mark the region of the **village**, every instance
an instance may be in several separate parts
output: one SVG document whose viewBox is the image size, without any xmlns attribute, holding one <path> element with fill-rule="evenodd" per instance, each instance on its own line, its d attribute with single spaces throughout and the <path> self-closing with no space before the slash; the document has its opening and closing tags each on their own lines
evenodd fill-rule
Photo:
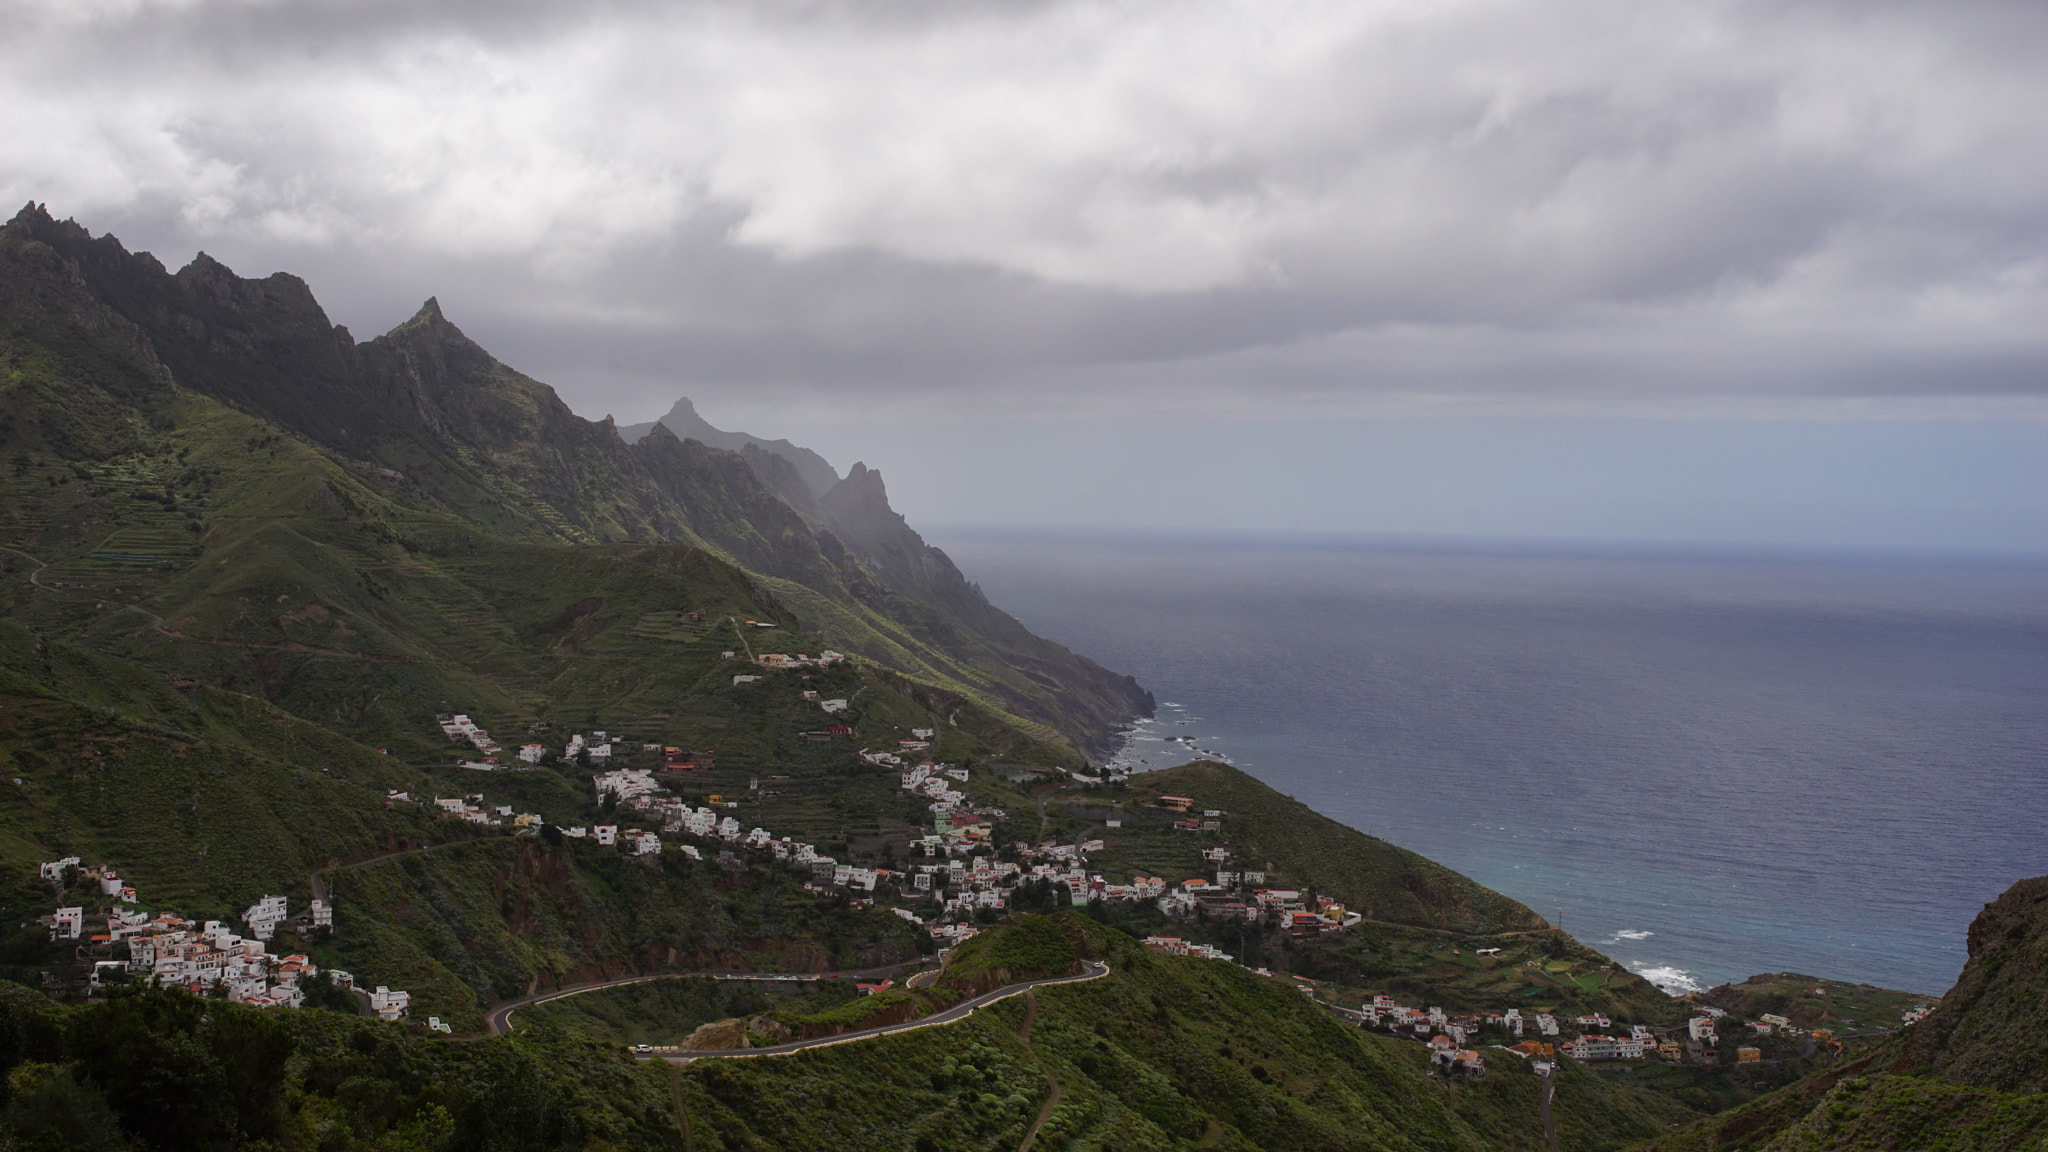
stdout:
<svg viewBox="0 0 2048 1152">
<path fill-rule="evenodd" d="M 589 771 L 590 803 L 601 819 L 555 824 L 477 793 L 417 800 L 407 791 L 388 790 L 386 805 L 427 804 L 439 817 L 558 843 L 583 842 L 634 857 L 658 857 L 665 852 L 730 867 L 760 862 L 801 870 L 811 892 L 846 894 L 850 908 L 883 907 L 927 933 L 940 957 L 1015 906 L 1143 902 L 1174 922 L 1273 926 L 1298 939 L 1346 932 L 1363 920 L 1339 902 L 1267 881 L 1265 870 L 1232 865 L 1234 850 L 1207 837 L 1197 851 L 1208 874 L 1176 881 L 1140 873 L 1116 880 L 1088 866 L 1105 841 L 1082 836 L 1069 843 L 993 842 L 1007 812 L 969 794 L 970 769 L 929 757 L 938 733 L 915 727 L 892 748 L 854 751 L 860 763 L 894 773 L 897 788 L 929 814 L 929 831 L 908 840 L 911 861 L 884 866 L 842 862 L 814 845 L 738 819 L 739 802 L 712 793 L 695 805 L 669 792 L 671 783 L 710 783 L 717 753 L 622 739 L 595 727 L 569 736 L 555 757 Z M 262 1007 L 295 1008 L 305 1003 L 305 982 L 319 979 L 354 996 L 366 1012 L 391 1021 L 410 1018 L 410 995 L 387 987 L 359 988 L 350 972 L 319 969 L 306 954 L 273 954 L 269 947 L 280 926 L 311 942 L 333 936 L 335 908 L 317 897 L 295 915 L 285 896 L 267 895 L 243 912 L 240 933 L 218 919 L 195 923 L 170 912 L 149 913 L 115 870 L 70 857 L 42 865 L 41 878 L 61 892 L 87 884 L 108 902 L 95 910 L 66 906 L 43 918 L 53 941 L 77 941 L 94 989 L 111 980 L 144 980 Z M 1486 1074 L 1485 1048 L 1514 1055 L 1547 1076 L 1561 1056 L 1582 1062 L 1661 1060 L 1705 1066 L 1762 1062 L 1770 1043 L 1798 1042 L 1801 1054 L 1842 1049 L 1828 1028 L 1803 1030 L 1779 1014 L 1734 1023 L 1719 1008 L 1697 1003 L 1683 1027 L 1617 1026 L 1600 1013 L 1568 1016 L 1519 1008 L 1459 1015 L 1407 1005 L 1378 993 L 1354 1009 L 1319 994 L 1316 981 L 1251 967 L 1260 976 L 1286 980 L 1342 1018 L 1425 1043 L 1435 1067 L 1472 1078 Z M 478 771 L 533 770 L 551 756 L 545 745 L 527 742 L 508 760 L 496 739 L 466 714 L 444 713 L 435 718 L 444 737 L 476 754 L 461 766 Z M 1174 833 L 1218 834 L 1229 817 L 1186 796 L 1161 795 L 1155 799 Z M 1142 943 L 1161 953 L 1233 963 L 1236 957 L 1211 944 L 1154 934 Z M 827 666 L 845 658 L 830 651 L 819 656 L 766 654 L 749 659 L 763 673 Z M 843 719 L 849 701 L 801 692 L 828 722 Z M 661 768 L 611 768 L 615 757 L 658 755 Z M 804 736 L 832 740 L 852 735 L 848 723 L 828 723 Z M 733 677 L 736 685 L 761 679 L 752 671 Z M 1070 780 L 1093 785 L 1098 778 L 1066 772 Z M 427 1028 L 446 1032 L 451 1026 L 429 1017 Z M 1724 1049 L 1724 1030 L 1744 1041 Z"/>
<path fill-rule="evenodd" d="M 812 869 L 812 889 L 846 888 L 868 895 L 857 904 L 872 904 L 875 893 L 896 897 L 893 913 L 925 928 L 944 952 L 977 933 L 976 921 L 1009 910 L 1021 885 L 1049 886 L 1068 903 L 1146 901 L 1174 920 L 1275 923 L 1297 938 L 1345 931 L 1362 920 L 1335 901 L 1285 887 L 1268 887 L 1263 870 L 1217 868 L 1208 876 L 1173 881 L 1141 874 L 1115 881 L 1087 867 L 1087 856 L 1104 848 L 1102 840 L 1034 844 L 1015 842 L 1001 860 L 989 838 L 1003 810 L 978 803 L 967 793 L 968 769 L 932 759 L 912 760 L 933 748 L 934 730 L 919 727 L 892 749 L 860 749 L 862 762 L 898 773 L 899 788 L 924 802 L 933 830 L 910 845 L 924 860 L 893 869 L 843 864 L 815 849 L 756 826 L 744 832 L 735 818 L 667 796 L 648 769 L 601 772 L 593 781 L 598 798 L 662 821 L 662 833 L 716 843 L 724 861 L 743 850 Z M 1728 1022 L 1719 1008 L 1697 1003 L 1683 1027 L 1616 1026 L 1602 1014 L 1524 1013 L 1519 1007 L 1459 1015 L 1402 1004 L 1383 994 L 1354 1008 L 1318 1000 L 1358 1026 L 1383 1028 L 1428 1046 L 1433 1066 L 1472 1078 L 1486 1074 L 1485 1048 L 1531 1061 L 1538 1074 L 1550 1074 L 1560 1056 L 1587 1063 L 1663 1060 L 1713 1068 L 1723 1061 L 1722 1032 L 1739 1033 L 1743 1040 L 1726 1053 L 1736 1065 L 1763 1062 L 1766 1038 L 1799 1042 L 1801 1054 L 1841 1051 L 1841 1042 L 1828 1028 L 1801 1029 L 1784 1016 L 1763 1013 L 1756 1021 Z M 1193 797 L 1162 795 L 1157 801 L 1178 832 L 1219 833 L 1226 813 L 1198 808 Z M 659 836 L 601 825 L 560 829 L 565 837 L 584 837 L 637 854 L 663 850 Z M 1152 935 L 1142 943 L 1162 953 L 1229 962 L 1236 958 L 1218 947 L 1168 935 Z M 590 762 L 603 764 L 611 754 L 600 731 L 593 746 L 573 736 L 570 749 L 591 748 Z M 1199 849 L 1205 864 L 1227 865 L 1234 854 L 1225 844 Z M 1261 976 L 1292 979 L 1303 993 L 1317 999 L 1314 982 L 1253 968 Z M 844 711 L 844 700 L 817 701 L 828 714 Z M 468 819 L 492 819 L 473 805 L 458 810 Z M 695 845 L 676 844 L 694 859 L 704 858 Z"/>
<path fill-rule="evenodd" d="M 90 911 L 84 906 L 61 907 L 41 919 L 53 942 L 80 941 L 80 957 L 92 961 L 89 986 L 96 991 L 109 983 L 146 982 L 204 995 L 218 990 L 228 1001 L 263 1008 L 300 1008 L 306 1000 L 302 982 L 318 978 L 357 997 L 370 1014 L 391 1022 L 409 1016 L 410 994 L 385 987 L 358 989 L 351 973 L 333 968 L 323 973 L 306 954 L 273 955 L 268 948 L 279 927 L 289 927 L 303 937 L 318 939 L 332 935 L 334 906 L 318 898 L 294 916 L 284 895 L 266 895 L 242 914 L 246 937 L 218 919 L 197 923 L 167 911 L 152 913 L 140 907 L 139 893 L 105 865 L 83 865 L 77 856 L 41 864 L 38 876 L 61 892 L 89 884 L 114 902 Z M 427 1026 L 436 1032 L 452 1030 L 432 1016 Z"/>
</svg>

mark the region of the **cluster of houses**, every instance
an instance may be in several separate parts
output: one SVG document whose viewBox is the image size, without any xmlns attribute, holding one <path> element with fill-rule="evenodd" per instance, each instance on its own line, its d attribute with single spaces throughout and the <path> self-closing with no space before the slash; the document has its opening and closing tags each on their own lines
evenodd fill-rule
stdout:
<svg viewBox="0 0 2048 1152">
<path fill-rule="evenodd" d="M 769 854 L 774 859 L 812 867 L 814 874 L 828 883 L 873 889 L 878 876 L 888 874 L 838 865 L 833 858 L 820 855 L 813 845 L 774 835 L 759 826 L 743 832 L 739 820 L 716 809 L 738 807 L 716 795 L 707 799 L 712 806 L 694 807 L 666 793 L 650 769 L 623 769 L 596 775 L 592 785 L 601 804 L 608 795 L 621 808 L 661 820 L 663 833 L 686 835 L 722 843 L 730 848 L 744 848 Z M 635 854 L 659 854 L 665 846 L 658 834 L 635 829 L 622 830 L 616 824 L 599 824 L 590 829 L 567 827 L 560 829 L 565 836 L 579 838 L 587 834 L 603 845 L 622 843 Z M 692 859 L 703 860 L 702 852 L 691 844 L 678 844 L 678 849 Z"/>
<path fill-rule="evenodd" d="M 1150 936 L 1141 941 L 1146 946 L 1169 954 L 1230 961 L 1233 957 L 1210 945 L 1195 943 L 1171 936 Z"/>
<path fill-rule="evenodd" d="M 453 798 L 437 798 L 432 801 L 434 807 L 444 814 L 468 822 L 488 827 L 502 827 L 509 820 L 516 829 L 529 829 L 537 827 L 542 821 L 537 814 L 515 814 L 510 806 L 486 806 L 484 794 L 479 793 Z M 387 793 L 387 803 L 409 802 L 409 794 L 395 790 Z"/>
<path fill-rule="evenodd" d="M 467 715 L 459 714 L 439 714 L 436 718 L 441 729 L 451 742 L 471 745 L 485 758 L 479 763 L 475 763 L 469 766 L 483 768 L 496 768 L 501 750 L 496 741 Z"/>
<path fill-rule="evenodd" d="M 305 954 L 272 955 L 267 947 L 278 927 L 293 919 L 286 896 L 266 895 L 242 914 L 248 935 L 238 934 L 219 919 L 196 923 L 169 912 L 150 913 L 136 906 L 136 892 L 105 866 L 81 867 L 77 856 L 42 864 L 39 876 L 57 885 L 88 880 L 119 902 L 89 916 L 83 907 L 60 908 L 44 919 L 53 940 L 82 940 L 95 956 L 91 982 L 97 987 L 112 968 L 166 987 L 183 987 L 197 994 L 220 988 L 230 1001 L 265 1007 L 299 1008 L 305 998 L 298 982 L 320 971 Z M 409 995 L 380 987 L 368 996 L 372 1010 L 389 1021 L 402 1017 L 409 1004 Z M 298 918 L 307 931 L 333 930 L 333 906 L 316 898 Z M 331 970 L 326 975 L 336 985 L 353 990 L 354 978 L 345 971 Z M 126 960 L 112 958 L 118 946 L 127 949 Z M 87 928 L 103 926 L 106 931 L 88 933 Z"/>
<path fill-rule="evenodd" d="M 1537 1058 L 1539 1071 L 1549 1070 L 1541 1061 L 1563 1054 L 1581 1062 L 1642 1060 L 1653 1057 L 1711 1065 L 1718 1063 L 1718 1024 L 1726 1016 L 1723 1010 L 1706 1005 L 1693 1005 L 1693 1014 L 1684 1027 L 1656 1028 L 1639 1024 L 1629 1026 L 1626 1034 L 1608 1034 L 1616 1025 L 1603 1014 L 1591 1013 L 1568 1017 L 1539 1012 L 1525 1017 L 1516 1007 L 1497 1013 L 1450 1016 L 1440 1008 L 1422 1009 L 1398 1004 L 1390 997 L 1378 995 L 1358 1010 L 1335 1009 L 1364 1026 L 1382 1026 L 1427 1042 L 1444 1064 L 1483 1074 L 1484 1063 L 1468 1047 L 1483 1029 L 1510 1033 L 1519 1043 L 1497 1046 L 1523 1059 Z M 1765 1014 L 1745 1027 L 1754 1035 L 1810 1036 L 1817 1046 L 1840 1050 L 1833 1033 L 1828 1029 L 1801 1030 L 1781 1015 Z M 1736 1049 L 1737 1063 L 1760 1062 L 1763 1049 L 1745 1045 Z"/>
<path fill-rule="evenodd" d="M 926 855 L 936 855 L 940 847 L 949 852 L 985 840 L 993 823 L 1005 817 L 1003 809 L 978 805 L 964 792 L 954 787 L 954 783 L 965 783 L 969 776 L 967 769 L 928 760 L 904 768 L 901 757 L 887 752 L 864 752 L 860 756 L 870 763 L 901 768 L 899 775 L 900 786 L 914 795 L 928 801 L 927 809 L 933 813 L 934 835 L 920 843 Z M 915 729 L 913 734 L 929 739 L 931 729 Z"/>
<path fill-rule="evenodd" d="M 518 764 L 501 764 L 502 750 L 493 738 L 469 717 L 461 714 L 440 714 L 436 720 L 452 742 L 471 744 L 483 756 L 481 760 L 464 762 L 463 766 L 474 770 L 491 771 L 531 768 L 540 764 L 549 754 L 546 746 L 537 742 L 523 744 L 515 755 Z M 588 734 L 574 733 L 567 739 L 560 758 L 571 762 L 581 758 L 595 765 L 606 765 L 617 755 L 625 755 L 633 745 L 600 728 Z M 694 767 L 697 758 L 712 755 L 708 753 L 691 754 L 656 743 L 640 743 L 639 752 L 666 754 L 670 770 Z"/>
<path fill-rule="evenodd" d="M 845 660 L 845 655 L 827 649 L 814 657 L 806 653 L 763 653 L 754 657 L 754 664 L 764 668 L 774 670 L 786 670 L 813 667 L 826 668 Z M 725 657 L 731 658 L 732 653 L 728 652 Z"/>
<path fill-rule="evenodd" d="M 1274 916 L 1296 938 L 1340 933 L 1362 922 L 1362 915 L 1348 911 L 1342 903 L 1326 897 L 1317 897 L 1312 908 L 1303 892 L 1295 888 L 1259 887 L 1267 881 L 1263 870 L 1217 870 L 1213 880 L 1190 878 L 1158 896 L 1158 907 L 1167 915 L 1185 918 L 1199 913 L 1212 920 L 1252 920 Z M 1211 848 L 1203 854 L 1214 863 L 1229 860 L 1228 848 Z M 1112 885 L 1103 894 L 1112 900 L 1121 894 Z"/>
</svg>

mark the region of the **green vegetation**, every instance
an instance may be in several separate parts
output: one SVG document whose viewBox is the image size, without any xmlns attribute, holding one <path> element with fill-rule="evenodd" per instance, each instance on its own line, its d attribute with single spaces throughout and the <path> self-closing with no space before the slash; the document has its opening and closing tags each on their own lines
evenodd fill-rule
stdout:
<svg viewBox="0 0 2048 1152">
<path fill-rule="evenodd" d="M 1078 971 L 1077 960 L 1082 953 L 1077 945 L 1076 920 L 1027 915 L 1012 918 L 1003 931 L 984 933 L 959 946 L 948 956 L 941 985 L 962 990 L 989 991 L 999 986 Z"/>
<path fill-rule="evenodd" d="M 1812 1152 L 1848 1148 L 1910 1148 L 1920 1152 L 2017 1152 L 2041 1148 L 2048 1139 L 2048 1095 L 2006 1093 L 1911 1077 L 1879 1075 L 1850 1079 L 1836 1086 L 1807 1117 L 1768 1146 L 1775 1152 Z"/>
<path fill-rule="evenodd" d="M 793 988 L 789 985 L 716 981 L 706 977 L 676 977 L 596 990 L 520 1009 L 514 1016 L 520 1028 L 552 1029 L 586 1038 L 622 1044 L 677 1045 L 699 1026 L 727 1019 L 757 1017 L 768 1013 L 789 1028 L 822 1021 L 821 1016 L 857 1000 L 856 989 L 852 980 L 823 980 Z"/>
<path fill-rule="evenodd" d="M 313 1009 L 277 1014 L 173 992 L 133 990 L 82 1008 L 57 1008 L 25 988 L 0 985 L 0 1062 L 9 1091 L 4 1126 L 15 1147 L 115 1149 L 137 1144 L 164 1149 L 247 1147 L 300 1150 L 683 1148 L 667 1067 L 636 1063 L 617 1048 L 558 1036 L 534 1035 L 467 1043 L 424 1038 L 405 1028 Z"/>
<path fill-rule="evenodd" d="M 1049 1149 L 1258 1148 L 1539 1149 L 1543 1136 L 1534 1121 L 1538 1079 L 1511 1056 L 1497 1053 L 1484 1079 L 1446 1078 L 1428 1073 L 1422 1045 L 1358 1030 L 1303 997 L 1285 980 L 1262 977 L 1227 963 L 1166 956 L 1071 912 L 1050 918 L 1014 917 L 971 943 L 994 937 L 992 953 L 1018 956 L 1050 945 L 1048 930 L 1110 963 L 1110 977 L 1040 989 L 1028 1050 L 1018 1039 L 1025 1003 L 1014 997 L 958 1023 L 776 1058 L 699 1060 L 684 1071 L 684 1083 L 698 1147 L 956 1149 L 1013 1147 L 1055 1077 L 1063 1094 L 1037 1145 Z M 1573 1148 L 1612 1149 L 1695 1115 L 1655 1093 L 1574 1067 L 1565 1071 L 1554 1110 Z"/>
</svg>

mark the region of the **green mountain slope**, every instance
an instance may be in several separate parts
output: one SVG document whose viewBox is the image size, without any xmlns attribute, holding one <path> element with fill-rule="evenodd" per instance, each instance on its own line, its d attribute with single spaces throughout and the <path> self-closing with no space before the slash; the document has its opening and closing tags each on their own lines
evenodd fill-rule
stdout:
<svg viewBox="0 0 2048 1152">
<path fill-rule="evenodd" d="M 683 1084 L 699 1148 L 796 1148 L 825 1146 L 915 1149 L 1014 1148 L 1058 1081 L 1060 1097 L 1033 1147 L 1048 1149 L 1539 1149 L 1545 1145 L 1536 1116 L 1539 1079 L 1512 1056 L 1494 1052 L 1487 1075 L 1477 1081 L 1430 1074 L 1422 1045 L 1368 1033 L 1343 1023 L 1281 981 L 1222 962 L 1163 955 L 1077 915 L 1063 914 L 1052 920 L 1073 939 L 1068 954 L 1096 956 L 1110 964 L 1109 978 L 1038 990 L 1035 1010 L 1019 997 L 980 1012 L 964 1023 L 780 1058 L 700 1061 L 684 1069 Z M 1576 1149 L 1611 1149 L 1690 1115 L 1668 1101 L 1571 1068 L 1560 1082 L 1553 1117 Z M 1019 945 L 1010 937 L 1043 935 L 1033 918 L 1018 918 L 962 947 L 958 963 L 978 973 L 989 959 L 1044 951 L 1043 943 Z M 1005 978 L 1027 978 L 1056 967 L 1042 958 L 1035 969 L 1000 963 Z M 948 965 L 948 980 L 973 991 L 988 982 Z"/>
<path fill-rule="evenodd" d="M 1338 900 L 1367 919 L 1454 930 L 1469 934 L 1545 930 L 1548 924 L 1528 907 L 1412 852 L 1351 829 L 1270 788 L 1240 770 L 1216 762 L 1200 761 L 1137 776 L 1130 789 L 1136 820 L 1148 819 L 1142 809 L 1153 808 L 1152 821 L 1164 822 L 1168 815 L 1156 807 L 1159 795 L 1175 795 L 1195 800 L 1194 811 L 1219 810 L 1223 826 L 1212 839 L 1229 847 L 1244 868 L 1277 867 L 1273 878 Z M 1179 862 L 1188 875 L 1200 874 L 1199 861 Z M 1179 833 L 1173 843 L 1198 839 L 1198 834 Z"/>
<path fill-rule="evenodd" d="M 109 462 L 146 448 L 135 418 L 182 427 L 179 416 L 158 411 L 193 392 L 270 426 L 244 436 L 244 450 L 281 430 L 375 493 L 301 492 L 294 503 L 333 501 L 333 513 L 403 534 L 399 522 L 424 517 L 428 546 L 472 547 L 455 525 L 498 540 L 536 543 L 669 542 L 693 546 L 808 594 L 790 605 L 831 644 L 936 683 L 1037 726 L 1040 736 L 1092 750 L 1120 720 L 1151 707 L 1139 686 L 1030 633 L 988 603 L 888 508 L 877 477 L 854 485 L 840 502 L 858 515 L 808 521 L 739 454 L 676 438 L 664 427 L 628 446 L 610 424 L 576 418 L 551 389 L 500 363 L 450 324 L 432 299 L 407 323 L 365 344 L 330 323 L 303 282 L 284 274 L 245 281 L 203 254 L 173 276 L 154 260 L 30 205 L 0 231 L 0 277 L 11 285 L 4 300 L 11 363 L 40 369 L 21 398 L 30 470 L 38 447 L 61 459 Z M 142 476 L 152 487 L 184 477 Z"/>
<path fill-rule="evenodd" d="M 460 1042 L 315 1008 L 278 1014 L 166 992 L 117 992 L 99 1004 L 61 1007 L 22 987 L 0 982 L 0 1068 L 10 1089 L 0 1132 L 21 1146 L 401 1150 L 682 1148 L 694 1151 L 836 1147 L 917 1152 L 1013 1148 L 1043 1112 L 1033 1148 L 1051 1150 L 1264 1149 L 1525 1150 L 1546 1147 L 1536 1116 L 1541 1081 L 1519 1062 L 1503 1054 L 1480 1080 L 1430 1073 L 1420 1044 L 1369 1034 L 1339 1021 L 1287 985 L 1228 964 L 1161 955 L 1080 916 L 1012 918 L 962 948 L 962 973 L 932 995 L 940 1002 L 977 987 L 997 969 L 1019 978 L 1093 955 L 1110 965 L 1108 978 L 1046 988 L 984 1008 L 963 1021 L 781 1057 L 700 1060 L 677 1069 L 525 1019 L 513 1035 Z M 1600 1150 L 1666 1126 L 1677 1112 L 1653 1094 L 1567 1067 L 1557 1083 L 1551 1118 L 1571 1148 Z"/>
<path fill-rule="evenodd" d="M 968 684 L 973 664 L 923 641 L 882 609 L 905 605 L 849 556 L 816 569 L 839 598 L 734 566 L 736 552 L 816 539 L 738 456 L 671 439 L 632 452 L 454 334 L 433 309 L 380 344 L 357 346 L 329 330 L 296 280 L 238 281 L 203 259 L 177 277 L 37 212 L 0 229 L 0 538 L 0 740 L 20 781 L 0 796 L 0 863 L 13 879 L 66 854 L 116 866 L 151 908 L 222 919 L 271 892 L 302 902 L 329 887 L 344 900 L 325 960 L 420 992 L 422 1009 L 477 1027 L 482 1007 L 539 980 L 701 959 L 820 964 L 917 951 L 897 918 L 867 929 L 821 908 L 781 873 L 748 887 L 763 903 L 712 895 L 721 870 L 675 857 L 650 876 L 565 846 L 543 853 L 422 809 L 430 798 L 476 793 L 568 825 L 602 816 L 579 765 L 524 774 L 468 772 L 435 723 L 437 712 L 466 711 L 510 746 L 537 739 L 558 753 L 568 730 L 610 729 L 626 766 L 660 766 L 641 744 L 719 751 L 694 802 L 722 789 L 748 798 L 739 815 L 849 855 L 899 852 L 921 812 L 884 772 L 845 778 L 861 743 L 891 747 L 914 726 L 941 727 L 940 755 L 1073 763 L 1066 736 Z M 818 650 L 827 644 L 772 589 L 798 586 L 869 636 L 891 638 L 882 658 L 739 685 L 754 650 Z M 24 978 L 74 965 L 32 922 L 67 901 L 96 905 L 98 892 L 56 891 L 24 879 L 6 897 L 7 912 L 32 925 L 8 961 Z M 1063 712 L 1059 694 L 1038 685 L 1036 700 L 1078 740 L 1109 697 Z M 815 691 L 857 702 L 824 745 Z M 373 401 L 381 383 L 407 390 L 408 415 Z M 947 626 L 976 661 L 994 652 L 955 621 Z M 826 581 L 843 568 L 869 599 Z M 499 460 L 473 446 L 493 436 Z"/>
</svg>

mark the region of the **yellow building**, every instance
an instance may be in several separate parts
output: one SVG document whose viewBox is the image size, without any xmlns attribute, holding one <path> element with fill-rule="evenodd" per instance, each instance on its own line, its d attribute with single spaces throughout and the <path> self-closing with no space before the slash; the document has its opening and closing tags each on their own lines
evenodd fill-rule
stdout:
<svg viewBox="0 0 2048 1152">
<path fill-rule="evenodd" d="M 1737 1048 L 1737 1064 L 1761 1062 L 1761 1049 L 1746 1046 Z"/>
</svg>

